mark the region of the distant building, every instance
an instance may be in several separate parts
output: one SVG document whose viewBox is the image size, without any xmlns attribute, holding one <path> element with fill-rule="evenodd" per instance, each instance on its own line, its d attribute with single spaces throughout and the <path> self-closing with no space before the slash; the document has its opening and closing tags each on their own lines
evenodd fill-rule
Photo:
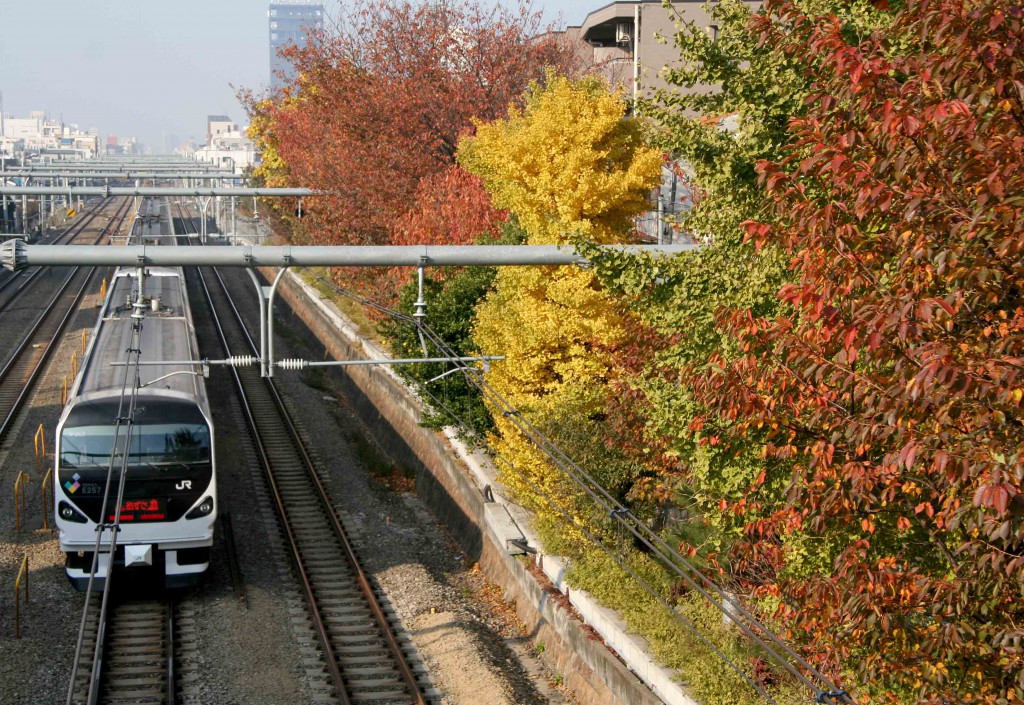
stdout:
<svg viewBox="0 0 1024 705">
<path fill-rule="evenodd" d="M 229 116 L 223 115 L 208 115 L 207 122 L 207 132 L 206 145 L 211 145 L 214 139 L 219 136 L 232 132 L 238 132 L 239 126 L 233 122 Z"/>
<path fill-rule="evenodd" d="M 294 78 L 294 71 L 291 65 L 277 54 L 280 49 L 291 44 L 304 47 L 309 29 L 322 29 L 324 19 L 324 5 L 303 0 L 270 3 L 268 11 L 269 31 L 269 58 L 271 87 L 276 90 Z"/>
<path fill-rule="evenodd" d="M 672 16 L 659 0 L 620 0 L 605 5 L 589 13 L 581 25 L 567 27 L 560 37 L 572 47 L 589 72 L 605 76 L 613 84 L 625 88 L 630 95 L 648 94 L 667 85 L 658 74 L 660 70 L 678 61 L 678 52 L 671 40 L 676 31 Z M 713 39 L 717 39 L 718 27 L 706 10 L 705 0 L 677 0 L 671 3 L 674 11 L 685 21 L 693 22 Z M 760 7 L 761 2 L 754 0 L 744 0 L 744 4 L 753 9 Z"/>
<path fill-rule="evenodd" d="M 255 145 L 237 125 L 232 125 L 233 129 L 217 132 L 204 146 L 197 148 L 184 145 L 177 151 L 178 154 L 199 161 L 211 163 L 225 169 L 230 169 L 239 176 L 243 175 L 246 169 L 259 163 L 259 154 L 256 150 Z"/>
<path fill-rule="evenodd" d="M 96 156 L 99 145 L 98 134 L 82 131 L 76 124 L 65 124 L 62 120 L 48 118 L 44 111 L 34 111 L 24 118 L 5 116 L 0 121 L 0 141 L 5 145 L 4 153 L 22 152 L 38 154 L 44 153 L 60 158 L 90 158 Z"/>
<path fill-rule="evenodd" d="M 191 138 L 179 144 L 174 148 L 173 153 L 177 156 L 187 159 L 194 159 L 197 146 Z"/>
<path fill-rule="evenodd" d="M 570 26 L 556 35 L 574 54 L 578 68 L 586 73 L 601 75 L 613 86 L 623 89 L 628 97 L 649 97 L 658 90 L 670 88 L 660 74 L 661 70 L 679 63 L 679 52 L 671 40 L 677 30 L 673 16 L 660 0 L 617 0 L 590 11 L 580 26 Z M 680 163 L 667 163 L 663 166 L 661 186 L 651 194 L 649 211 L 636 218 L 635 227 L 647 241 L 663 243 L 690 241 L 688 235 L 679 231 L 675 226 L 680 215 L 692 207 L 693 195 L 680 175 L 687 167 Z M 716 20 L 707 13 L 705 0 L 676 0 L 671 3 L 675 15 L 702 30 L 714 41 L 718 36 Z M 757 9 L 762 3 L 757 0 L 742 0 L 748 8 Z M 684 92 L 707 90 L 711 86 L 699 86 Z M 721 129 L 729 129 L 729 122 L 724 122 Z"/>
<path fill-rule="evenodd" d="M 108 156 L 137 155 L 142 153 L 142 146 L 137 143 L 134 137 L 120 137 L 113 135 L 107 135 L 105 142 L 105 154 Z"/>
</svg>

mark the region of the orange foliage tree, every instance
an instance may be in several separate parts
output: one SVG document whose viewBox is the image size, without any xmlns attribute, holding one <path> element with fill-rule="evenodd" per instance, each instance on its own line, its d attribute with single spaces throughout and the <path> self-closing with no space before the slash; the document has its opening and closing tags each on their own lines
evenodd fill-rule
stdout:
<svg viewBox="0 0 1024 705">
<path fill-rule="evenodd" d="M 723 443 L 741 449 L 751 434 L 766 438 L 764 469 L 741 501 L 723 501 L 723 510 L 747 517 L 745 540 L 734 554 L 742 560 L 768 561 L 779 569 L 780 615 L 820 649 L 857 665 L 870 691 L 903 701 L 1004 703 L 1024 701 L 1024 456 L 1024 10 L 997 0 L 911 0 L 890 30 L 852 43 L 835 17 L 809 17 L 794 2 L 768 2 L 779 21 L 756 20 L 764 41 L 793 56 L 809 51 L 823 60 L 806 116 L 793 120 L 787 157 L 757 167 L 775 205 L 765 217 L 747 224 L 748 236 L 760 243 L 776 242 L 790 252 L 793 281 L 781 289 L 782 313 L 768 320 L 740 310 L 723 315 L 723 323 L 739 340 L 739 356 L 718 355 L 698 378 L 687 380 L 709 411 L 699 420 L 720 429 Z M 827 561 L 825 571 L 808 574 L 786 572 L 793 535 L 803 535 Z M 781 471 L 789 477 L 781 497 L 759 485 Z"/>
<path fill-rule="evenodd" d="M 539 15 L 522 6 L 518 10 L 492 9 L 477 0 L 465 4 L 368 1 L 349 11 L 331 32 L 317 35 L 302 49 L 293 47 L 287 52 L 297 71 L 298 79 L 271 101 L 247 100 L 248 107 L 287 168 L 288 177 L 293 184 L 325 191 L 326 195 L 306 199 L 302 228 L 310 242 L 320 244 L 380 244 L 419 241 L 409 228 L 417 217 L 408 218 L 420 196 L 436 200 L 438 187 L 467 187 L 466 180 L 454 172 L 443 176 L 453 164 L 459 136 L 472 129 L 472 119 L 494 120 L 519 98 L 531 80 L 543 80 L 547 66 L 567 72 L 572 58 L 553 36 L 542 34 Z M 455 217 L 434 211 L 449 220 L 445 226 L 435 222 L 431 235 L 459 235 L 464 212 Z M 492 222 L 494 214 L 483 214 L 482 220 Z M 364 281 L 380 280 L 376 275 L 368 275 Z"/>
</svg>

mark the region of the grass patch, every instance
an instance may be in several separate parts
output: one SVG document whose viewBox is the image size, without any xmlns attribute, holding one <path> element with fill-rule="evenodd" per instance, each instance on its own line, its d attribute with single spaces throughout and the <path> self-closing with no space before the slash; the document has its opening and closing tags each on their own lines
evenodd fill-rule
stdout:
<svg viewBox="0 0 1024 705">
<path fill-rule="evenodd" d="M 300 270 L 299 276 L 318 292 L 321 297 L 335 304 L 338 308 L 356 327 L 360 335 L 379 344 L 386 345 L 379 334 L 376 321 L 370 318 L 363 306 L 349 298 L 338 294 L 331 286 L 320 280 L 320 278 L 330 280 L 330 269 L 325 267 L 313 267 Z"/>
<path fill-rule="evenodd" d="M 632 631 L 643 636 L 648 642 L 652 652 L 660 661 L 676 671 L 692 696 L 704 705 L 757 705 L 763 702 L 760 696 L 710 648 L 684 626 L 605 554 L 594 549 L 574 561 L 568 577 L 571 584 L 592 594 L 604 605 L 617 611 Z M 788 673 L 773 663 L 731 623 L 723 623 L 722 613 L 696 592 L 684 592 L 674 597 L 674 609 L 688 620 L 747 676 L 766 689 L 778 704 L 807 702 L 808 694 Z M 632 551 L 629 562 L 631 568 L 664 596 L 672 594 L 672 585 L 666 572 L 646 556 Z"/>
<path fill-rule="evenodd" d="M 361 463 L 370 473 L 373 478 L 390 489 L 397 492 L 415 492 L 415 472 L 393 460 L 368 433 L 362 433 L 354 429 L 348 433 L 348 440 L 352 443 L 357 457 Z"/>
</svg>

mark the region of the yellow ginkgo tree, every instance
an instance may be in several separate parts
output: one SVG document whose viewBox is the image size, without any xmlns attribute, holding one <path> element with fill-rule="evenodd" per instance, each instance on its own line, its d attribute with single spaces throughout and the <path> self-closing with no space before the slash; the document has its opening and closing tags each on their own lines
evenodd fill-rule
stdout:
<svg viewBox="0 0 1024 705">
<path fill-rule="evenodd" d="M 529 244 L 562 244 L 579 235 L 600 243 L 627 242 L 634 240 L 633 217 L 647 208 L 649 195 L 660 179 L 661 153 L 645 145 L 640 124 L 626 114 L 626 103 L 596 76 L 575 80 L 549 74 L 546 86 L 533 85 L 522 108 L 511 108 L 507 119 L 477 125 L 477 133 L 460 142 L 459 159 L 465 168 L 481 177 L 496 207 L 510 210 L 526 231 Z M 492 291 L 478 306 L 474 340 L 480 350 L 507 356 L 488 373 L 488 382 L 508 402 L 590 470 L 612 491 L 622 490 L 631 479 L 626 459 L 608 457 L 599 428 L 615 369 L 612 356 L 626 336 L 626 312 L 603 291 L 590 272 L 574 267 L 525 267 L 500 269 Z M 554 527 L 564 523 L 537 494 L 535 486 L 575 512 L 582 507 L 563 475 L 512 425 L 512 419 L 495 412 L 495 450 L 514 464 L 517 472 L 506 472 L 503 480 L 523 503 L 537 511 L 544 537 L 557 545 L 568 536 Z"/>
</svg>

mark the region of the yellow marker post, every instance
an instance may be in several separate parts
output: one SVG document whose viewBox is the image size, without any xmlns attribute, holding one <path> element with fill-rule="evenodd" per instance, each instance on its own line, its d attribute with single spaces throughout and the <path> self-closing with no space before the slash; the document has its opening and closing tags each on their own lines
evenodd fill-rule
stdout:
<svg viewBox="0 0 1024 705">
<path fill-rule="evenodd" d="M 45 429 L 43 424 L 40 424 L 34 436 L 34 442 L 37 468 L 37 472 L 41 472 L 41 468 L 43 463 L 46 459 L 47 452 L 45 438 Z M 65 397 L 66 395 L 66 383 L 67 379 L 65 376 Z"/>
<path fill-rule="evenodd" d="M 73 351 L 71 358 L 71 374 L 72 378 L 77 377 L 78 367 L 78 355 L 77 351 Z"/>
<path fill-rule="evenodd" d="M 52 483 L 53 471 L 51 467 L 44 477 L 41 487 L 42 515 L 43 525 L 43 529 L 48 531 L 50 529 L 48 521 L 49 508 L 53 503 L 53 487 Z"/>
<path fill-rule="evenodd" d="M 21 585 L 24 584 L 24 602 L 27 611 L 29 599 L 29 572 L 28 555 L 25 553 L 14 585 L 15 609 L 15 638 L 20 640 L 20 604 L 21 600 L 19 598 Z"/>
<path fill-rule="evenodd" d="M 81 337 L 81 353 L 84 358 L 86 350 L 87 342 L 87 330 L 83 329 Z"/>
<path fill-rule="evenodd" d="M 105 300 L 107 292 L 107 281 L 105 277 L 101 282 L 100 296 L 101 300 Z"/>
<path fill-rule="evenodd" d="M 23 472 L 19 472 L 14 484 L 14 499 L 16 526 L 16 532 L 21 530 L 22 516 L 25 512 L 25 495 L 26 485 L 29 478 L 27 474 Z"/>
</svg>

